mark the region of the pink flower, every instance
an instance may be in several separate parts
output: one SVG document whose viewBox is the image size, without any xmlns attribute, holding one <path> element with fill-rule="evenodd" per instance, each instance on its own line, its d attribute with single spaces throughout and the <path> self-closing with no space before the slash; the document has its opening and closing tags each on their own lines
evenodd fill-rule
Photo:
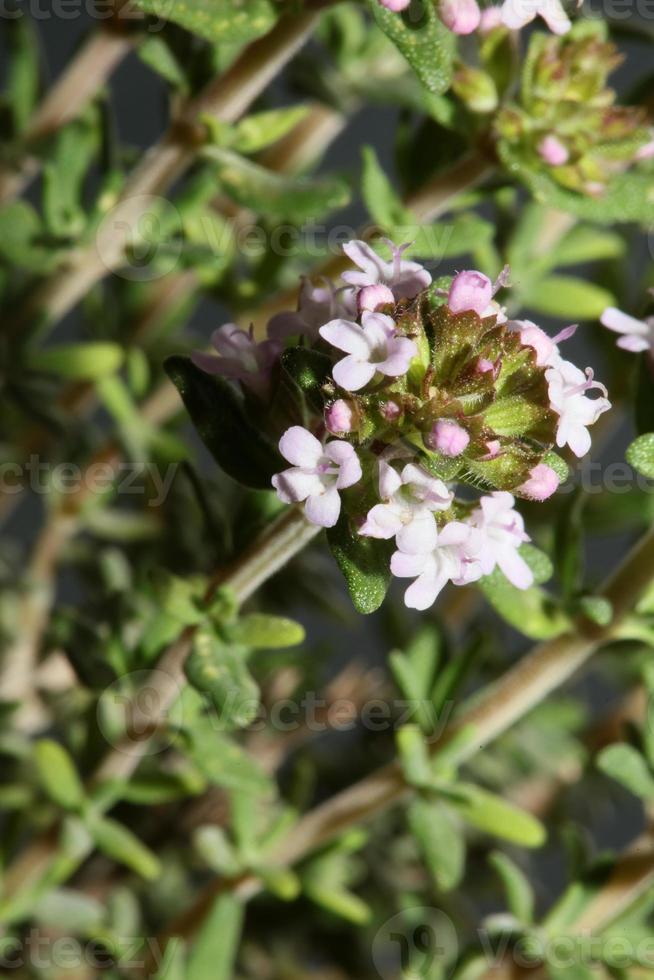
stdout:
<svg viewBox="0 0 654 980">
<path fill-rule="evenodd" d="M 449 291 L 447 305 L 451 312 L 455 314 L 465 312 L 474 312 L 481 316 L 485 314 L 491 302 L 493 295 L 493 285 L 490 279 L 482 273 L 475 271 L 462 271 L 455 276 Z"/>
<path fill-rule="evenodd" d="M 521 321 L 509 321 L 508 326 L 509 332 L 519 332 L 522 345 L 530 347 L 536 352 L 536 363 L 539 367 L 554 366 L 560 357 L 559 349 L 557 345 L 573 336 L 577 329 L 577 325 L 572 325 L 564 329 L 552 338 L 533 322 L 527 320 Z"/>
<path fill-rule="evenodd" d="M 410 299 L 429 286 L 432 280 L 430 273 L 416 262 L 402 259 L 402 254 L 409 244 L 398 247 L 388 240 L 387 244 L 391 249 L 393 257 L 390 262 L 384 261 L 363 241 L 355 240 L 343 245 L 343 251 L 361 271 L 350 271 L 343 273 L 342 278 L 348 284 L 359 289 L 375 285 L 386 285 L 392 292 L 395 300 L 406 298 Z"/>
<path fill-rule="evenodd" d="M 415 582 L 406 590 L 404 600 L 407 607 L 422 610 L 429 608 L 447 583 L 451 581 L 457 586 L 478 580 L 483 573 L 479 560 L 481 536 L 470 524 L 454 521 L 447 524 L 439 531 L 433 519 L 430 525 L 420 522 L 410 525 L 398 546 L 398 550 L 391 556 L 391 573 L 397 577 L 416 578 Z"/>
<path fill-rule="evenodd" d="M 396 325 L 390 317 L 381 313 L 363 312 L 362 325 L 342 319 L 335 319 L 320 328 L 320 336 L 339 349 L 349 354 L 333 367 L 333 379 L 344 389 L 356 392 L 370 382 L 377 372 L 390 377 L 398 377 L 406 373 L 412 360 L 417 355 L 417 348 L 413 341 L 396 333 Z"/>
<path fill-rule="evenodd" d="M 567 163 L 570 155 L 566 146 L 555 136 L 551 134 L 543 139 L 538 146 L 538 152 L 542 159 L 550 166 L 560 166 Z"/>
<path fill-rule="evenodd" d="M 502 25 L 502 12 L 500 7 L 492 6 L 482 10 L 479 29 L 482 34 L 486 34 Z"/>
<path fill-rule="evenodd" d="M 529 498 L 538 501 L 543 501 L 547 499 L 555 493 L 559 484 L 559 480 L 555 471 L 548 464 L 541 463 L 531 469 L 529 477 L 518 489 L 520 493 Z"/>
<path fill-rule="evenodd" d="M 578 458 L 582 457 L 591 449 L 591 438 L 586 428 L 595 423 L 602 413 L 611 408 L 606 389 L 602 384 L 594 381 L 592 369 L 586 368 L 586 374 L 569 361 L 559 359 L 555 366 L 548 369 L 545 376 L 548 383 L 551 408 L 559 415 L 556 440 L 558 447 L 568 445 Z M 593 400 L 585 396 L 586 392 L 594 388 L 600 389 L 602 396 Z"/>
<path fill-rule="evenodd" d="M 354 412 L 351 404 L 342 399 L 338 399 L 329 406 L 325 412 L 325 423 L 328 431 L 334 434 L 351 432 L 354 426 Z"/>
<path fill-rule="evenodd" d="M 225 324 L 212 333 L 211 342 L 217 351 L 218 357 L 198 351 L 192 353 L 191 358 L 195 365 L 208 373 L 239 381 L 260 397 L 265 398 L 269 392 L 271 368 L 281 350 L 281 346 L 277 341 L 271 340 L 258 343 L 254 340 L 253 328 L 247 333 L 233 324 Z"/>
<path fill-rule="evenodd" d="M 366 311 L 375 311 L 381 306 L 395 303 L 395 298 L 389 287 L 383 284 L 365 286 L 361 289 L 357 297 L 357 308 L 359 313 Z"/>
<path fill-rule="evenodd" d="M 518 30 L 524 27 L 538 16 L 542 17 L 551 31 L 557 34 L 566 34 L 572 26 L 560 0 L 504 0 L 502 7 L 502 23 L 511 29 Z"/>
<path fill-rule="evenodd" d="M 307 430 L 299 426 L 293 426 L 284 433 L 279 444 L 280 453 L 294 466 L 271 478 L 279 499 L 288 504 L 305 501 L 305 516 L 310 522 L 323 527 L 332 527 L 337 523 L 341 508 L 340 491 L 358 482 L 362 475 L 361 465 L 354 449 L 348 442 L 333 440 L 324 446 Z"/>
<path fill-rule="evenodd" d="M 269 338 L 280 342 L 293 335 L 303 334 L 312 339 L 316 339 L 320 325 L 336 317 L 352 315 L 354 308 L 348 306 L 343 292 L 336 289 L 333 283 L 325 279 L 318 286 L 307 278 L 303 278 L 300 290 L 297 312 L 288 311 L 279 313 L 273 316 L 266 327 Z"/>
<path fill-rule="evenodd" d="M 648 143 L 644 145 L 634 154 L 634 162 L 643 162 L 652 159 L 654 156 L 654 130 L 651 130 L 652 138 Z"/>
<path fill-rule="evenodd" d="M 380 4 L 387 9 L 393 12 L 400 12 L 407 8 L 410 4 L 412 0 L 379 0 Z"/>
<path fill-rule="evenodd" d="M 441 480 L 433 477 L 423 468 L 411 463 L 404 466 L 401 475 L 383 459 L 379 461 L 379 493 L 384 502 L 375 506 L 369 511 L 365 522 L 359 531 L 361 535 L 388 540 L 397 534 L 398 547 L 405 540 L 408 529 L 418 523 L 424 526 L 433 526 L 433 512 L 446 510 L 450 507 L 453 495 Z"/>
<path fill-rule="evenodd" d="M 476 0 L 441 0 L 439 10 L 441 19 L 447 28 L 457 35 L 466 35 L 474 32 L 479 27 L 481 19 L 481 13 Z"/>
<path fill-rule="evenodd" d="M 623 335 L 617 342 L 617 346 L 631 352 L 654 351 L 654 317 L 650 317 L 643 321 L 634 318 L 613 307 L 609 307 L 605 310 L 600 319 L 602 324 L 613 331 Z"/>
<path fill-rule="evenodd" d="M 509 492 L 497 491 L 480 499 L 479 506 L 471 513 L 470 522 L 481 533 L 481 543 L 479 557 L 483 575 L 489 574 L 498 566 L 511 584 L 520 589 L 528 589 L 533 583 L 533 573 L 518 552 L 519 546 L 530 539 L 524 530 L 524 522 L 522 517 L 514 508 L 514 498 Z"/>
<path fill-rule="evenodd" d="M 436 422 L 425 438 L 425 442 L 428 447 L 439 452 L 445 457 L 455 457 L 460 455 L 467 447 L 470 441 L 470 437 L 465 429 L 455 421 L 442 419 Z"/>
</svg>

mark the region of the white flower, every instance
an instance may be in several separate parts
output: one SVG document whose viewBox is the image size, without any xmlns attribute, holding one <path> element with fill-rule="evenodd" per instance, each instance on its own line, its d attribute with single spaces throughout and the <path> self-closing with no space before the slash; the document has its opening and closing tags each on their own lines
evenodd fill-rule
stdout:
<svg viewBox="0 0 654 980">
<path fill-rule="evenodd" d="M 507 328 L 509 332 L 520 333 L 520 339 L 523 346 L 531 347 L 536 352 L 536 364 L 540 367 L 548 367 L 555 366 L 561 359 L 558 344 L 572 337 L 577 329 L 577 325 L 572 325 L 562 330 L 551 339 L 539 326 L 528 320 L 507 321 Z"/>
<path fill-rule="evenodd" d="M 643 321 L 637 319 L 613 307 L 609 307 L 605 310 L 600 319 L 602 324 L 613 331 L 622 335 L 617 342 L 618 347 L 631 352 L 654 351 L 654 317 L 649 317 Z"/>
<path fill-rule="evenodd" d="M 332 527 L 337 523 L 341 508 L 339 491 L 353 485 L 361 479 L 362 472 L 359 460 L 354 449 L 349 443 L 339 440 L 332 440 L 324 446 L 307 430 L 299 426 L 293 426 L 284 433 L 279 444 L 280 453 L 294 466 L 272 477 L 272 483 L 283 503 L 295 503 L 305 501 L 305 515 L 310 522 L 325 527 Z"/>
<path fill-rule="evenodd" d="M 453 495 L 441 480 L 433 477 L 423 468 L 411 463 L 404 466 L 401 475 L 383 459 L 379 461 L 379 493 L 384 502 L 376 505 L 369 511 L 365 522 L 359 531 L 361 535 L 388 540 L 397 534 L 398 547 L 404 539 L 409 529 L 418 524 L 425 526 L 433 526 L 433 512 L 446 510 L 450 507 Z"/>
<path fill-rule="evenodd" d="M 364 241 L 354 240 L 343 245 L 343 251 L 361 271 L 359 272 L 350 271 L 343 273 L 342 277 L 345 282 L 358 289 L 379 284 L 389 287 L 396 300 L 404 298 L 411 299 L 431 284 L 432 278 L 428 271 L 418 263 L 402 259 L 402 254 L 409 245 L 405 244 L 399 247 L 388 241 L 393 257 L 390 262 L 383 260 Z"/>
<path fill-rule="evenodd" d="M 447 583 L 451 581 L 456 585 L 463 585 L 478 580 L 483 573 L 478 557 L 481 543 L 479 532 L 468 523 L 452 521 L 439 530 L 432 518 L 431 525 L 415 522 L 409 526 L 391 559 L 391 573 L 397 577 L 416 578 L 415 582 L 406 590 L 404 600 L 407 607 L 422 610 L 429 608 Z"/>
<path fill-rule="evenodd" d="M 297 312 L 282 312 L 273 316 L 267 326 L 268 337 L 281 342 L 290 336 L 302 334 L 312 339 L 317 338 L 319 328 L 326 322 L 336 317 L 349 316 L 355 312 L 355 307 L 348 304 L 345 292 L 337 289 L 329 279 L 323 279 L 318 285 L 307 278 L 303 278 L 299 295 Z"/>
<path fill-rule="evenodd" d="M 524 27 L 538 16 L 542 17 L 551 31 L 557 34 L 566 34 L 572 26 L 560 0 L 504 0 L 502 7 L 502 21 L 505 26 L 516 31 Z"/>
<path fill-rule="evenodd" d="M 480 499 L 478 508 L 473 511 L 470 517 L 470 522 L 473 527 L 477 528 L 481 536 L 479 558 L 483 575 L 490 574 L 497 565 L 513 586 L 522 589 L 529 588 L 533 583 L 533 574 L 524 560 L 519 554 L 518 550 L 522 543 L 530 540 L 524 529 L 523 517 L 514 508 L 515 499 L 509 492 L 497 491 Z"/>
<path fill-rule="evenodd" d="M 406 373 L 412 360 L 417 354 L 416 344 L 411 340 L 396 333 L 396 326 L 392 318 L 384 314 L 366 311 L 362 315 L 362 326 L 355 322 L 336 318 L 320 328 L 320 335 L 335 347 L 349 354 L 333 367 L 333 379 L 343 388 L 349 391 L 357 391 L 371 381 L 377 372 L 390 377 L 397 377 Z"/>
<path fill-rule="evenodd" d="M 593 371 L 588 367 L 585 373 L 570 362 L 560 359 L 555 365 L 547 370 L 545 376 L 549 386 L 550 407 L 559 415 L 556 440 L 557 446 L 561 447 L 568 445 L 578 458 L 582 457 L 591 449 L 591 437 L 586 428 L 595 423 L 602 413 L 609 410 L 611 406 L 605 386 L 593 380 Z M 598 389 L 603 395 L 595 400 L 586 397 L 586 392 L 594 388 Z"/>
</svg>

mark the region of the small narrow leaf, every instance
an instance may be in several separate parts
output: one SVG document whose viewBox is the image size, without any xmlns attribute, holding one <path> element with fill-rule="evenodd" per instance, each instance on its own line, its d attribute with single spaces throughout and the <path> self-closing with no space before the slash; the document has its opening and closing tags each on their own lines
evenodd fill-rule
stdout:
<svg viewBox="0 0 654 980">
<path fill-rule="evenodd" d="M 523 871 L 503 852 L 495 851 L 489 857 L 489 862 L 501 879 L 506 894 L 509 911 L 521 923 L 528 925 L 533 922 L 534 908 L 534 895 L 532 886 Z"/>
<path fill-rule="evenodd" d="M 67 810 L 75 811 L 80 809 L 85 801 L 85 792 L 72 759 L 66 750 L 58 743 L 49 739 L 42 739 L 35 744 L 34 757 L 40 782 L 46 792 L 55 803 Z"/>
<path fill-rule="evenodd" d="M 392 542 L 363 537 L 353 530 L 346 514 L 342 513 L 337 525 L 329 530 L 327 536 L 332 554 L 346 580 L 352 601 L 357 611 L 363 614 L 372 613 L 380 607 L 386 594 L 390 581 L 390 558 L 393 548 Z"/>
<path fill-rule="evenodd" d="M 404 13 L 396 13 L 386 8 L 377 0 L 368 0 L 368 6 L 377 24 L 405 57 L 424 86 L 435 95 L 446 91 L 451 81 L 455 36 L 443 25 L 431 0 L 415 0 Z"/>
<path fill-rule="evenodd" d="M 456 793 L 461 795 L 460 799 L 453 800 L 453 804 L 466 822 L 488 834 L 507 840 L 524 847 L 537 848 L 545 842 L 547 835 L 544 825 L 533 815 L 509 803 L 501 797 L 474 785 L 457 783 Z"/>
<path fill-rule="evenodd" d="M 305 638 L 305 631 L 302 625 L 288 618 L 263 614 L 252 614 L 241 617 L 236 623 L 229 627 L 229 635 L 235 642 L 254 649 L 280 649 L 295 646 L 302 643 Z"/>
<path fill-rule="evenodd" d="M 643 799 L 650 800 L 654 799 L 654 777 L 645 759 L 634 747 L 627 744 L 615 744 L 608 747 L 601 752 L 597 759 L 597 767 L 608 776 L 618 782 L 633 794 Z"/>
<path fill-rule="evenodd" d="M 637 438 L 631 443 L 626 452 L 626 459 L 632 467 L 647 478 L 654 479 L 654 433 L 650 432 L 642 435 Z"/>
<path fill-rule="evenodd" d="M 154 853 L 145 845 L 125 826 L 112 819 L 104 817 L 94 817 L 87 822 L 87 826 L 98 848 L 106 855 L 116 861 L 127 866 L 142 877 L 151 880 L 158 878 L 161 872 L 160 862 Z"/>
<path fill-rule="evenodd" d="M 409 826 L 427 866 L 438 888 L 443 891 L 448 891 L 454 888 L 460 883 L 465 867 L 465 843 L 463 835 L 455 817 L 444 803 L 439 800 L 430 800 L 418 798 L 409 805 L 407 812 Z"/>
<path fill-rule="evenodd" d="M 225 894 L 218 897 L 204 923 L 190 955 L 186 973 L 186 980 L 229 980 L 234 976 L 234 970 L 240 939 L 243 922 L 243 907 L 240 901 L 232 895 Z"/>
<path fill-rule="evenodd" d="M 218 639 L 209 628 L 200 628 L 195 634 L 192 650 L 185 663 L 185 673 L 190 683 L 199 691 L 209 696 L 217 713 L 219 723 L 223 729 L 234 727 L 239 728 L 247 726 L 255 717 L 259 707 L 259 687 L 249 672 L 246 664 L 247 650 L 235 644 L 227 644 Z"/>
</svg>

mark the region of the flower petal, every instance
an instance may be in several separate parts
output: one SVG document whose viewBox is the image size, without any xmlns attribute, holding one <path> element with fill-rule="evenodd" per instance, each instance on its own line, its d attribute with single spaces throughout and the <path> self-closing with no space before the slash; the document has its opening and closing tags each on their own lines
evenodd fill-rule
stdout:
<svg viewBox="0 0 654 980">
<path fill-rule="evenodd" d="M 349 391 L 357 391 L 362 388 L 371 381 L 375 373 L 375 366 L 360 360 L 354 355 L 350 355 L 340 361 L 334 366 L 332 374 L 334 379 L 339 386 Z"/>
<path fill-rule="evenodd" d="M 377 504 L 369 511 L 365 522 L 359 530 L 360 535 L 381 539 L 390 539 L 402 529 L 402 520 L 393 504 Z"/>
<path fill-rule="evenodd" d="M 419 576 L 413 584 L 406 590 L 404 598 L 405 604 L 408 608 L 413 608 L 419 610 L 425 610 L 431 607 L 439 594 L 447 583 L 447 576 L 442 573 L 436 575 L 432 573 Z"/>
<path fill-rule="evenodd" d="M 532 571 L 516 549 L 508 548 L 499 549 L 497 556 L 497 564 L 511 584 L 517 588 L 523 590 L 529 588 L 533 583 L 534 579 Z"/>
<path fill-rule="evenodd" d="M 367 359 L 370 353 L 371 346 L 362 327 L 357 323 L 339 318 L 330 321 L 320 328 L 319 332 L 322 338 L 326 340 L 333 346 L 347 353 L 355 355 L 362 359 Z"/>
<path fill-rule="evenodd" d="M 600 322 L 606 327 L 611 330 L 618 333 L 639 336 L 648 337 L 650 332 L 647 324 L 613 307 L 609 307 L 603 313 L 600 318 Z"/>
<path fill-rule="evenodd" d="M 291 426 L 282 436 L 279 443 L 279 449 L 285 459 L 296 466 L 311 468 L 316 466 L 323 455 L 323 448 L 319 440 L 306 429 L 300 426 Z"/>
<path fill-rule="evenodd" d="M 341 502 L 339 494 L 335 487 L 323 493 L 315 494 L 308 497 L 305 505 L 305 516 L 312 523 L 324 527 L 332 527 L 336 525 L 340 514 L 341 506 Z"/>
<path fill-rule="evenodd" d="M 276 490 L 278 496 L 283 502 L 288 504 L 302 502 L 309 496 L 322 491 L 323 485 L 318 475 L 306 471 L 298 467 L 293 467 L 273 476 L 271 483 Z"/>
</svg>

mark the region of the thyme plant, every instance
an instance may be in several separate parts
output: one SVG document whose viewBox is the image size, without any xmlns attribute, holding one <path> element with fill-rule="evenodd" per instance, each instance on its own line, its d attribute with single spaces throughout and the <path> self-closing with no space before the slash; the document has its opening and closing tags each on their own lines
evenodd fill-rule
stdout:
<svg viewBox="0 0 654 980">
<path fill-rule="evenodd" d="M 90 27 L 59 76 L 49 78 L 44 63 L 61 8 L 7 4 L 1 15 L 0 281 L 2 382 L 0 673 L 0 973 L 42 980 L 150 977 L 165 980 L 517 979 L 644 980 L 654 975 L 654 728 L 654 315 L 654 153 L 651 10 L 541 0 L 109 0 L 76 7 Z M 125 63 L 150 74 L 166 111 L 159 138 L 144 151 L 119 138 L 122 106 L 111 78 Z"/>
</svg>

